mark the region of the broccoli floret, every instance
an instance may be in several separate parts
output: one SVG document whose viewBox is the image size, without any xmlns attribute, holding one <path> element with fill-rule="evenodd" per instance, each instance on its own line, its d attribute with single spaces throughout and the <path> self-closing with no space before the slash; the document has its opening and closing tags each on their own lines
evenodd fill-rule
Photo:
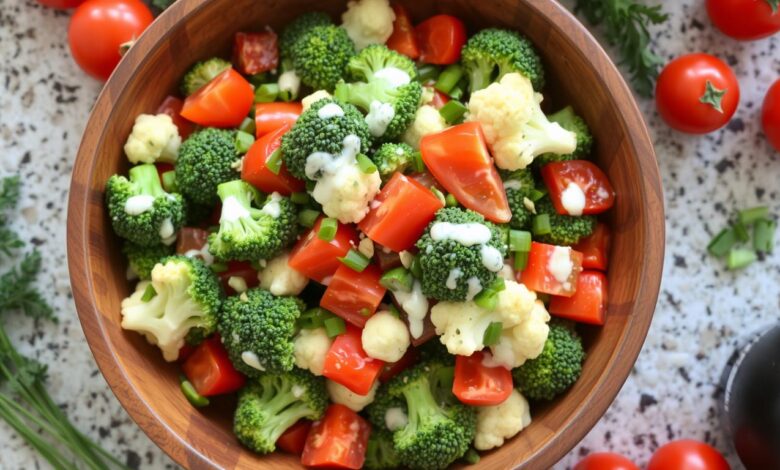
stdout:
<svg viewBox="0 0 780 470">
<path fill-rule="evenodd" d="M 295 71 L 300 76 L 302 83 L 316 90 L 332 90 L 336 84 L 342 77 L 349 60 L 355 53 L 355 46 L 344 29 L 333 25 L 321 25 L 309 28 L 292 46 L 290 54 Z"/>
<path fill-rule="evenodd" d="M 388 124 L 371 129 L 372 135 L 387 140 L 395 139 L 403 133 L 415 118 L 416 112 L 419 107 L 422 94 L 422 85 L 415 81 L 397 87 L 387 80 L 381 79 L 375 79 L 369 82 L 360 82 L 352 83 L 338 82 L 334 94 L 336 99 L 353 104 L 364 111 L 368 113 L 367 121 L 373 113 L 382 113 L 381 105 L 391 105 L 393 110 L 392 118 Z"/>
<path fill-rule="evenodd" d="M 367 445 L 364 466 L 365 469 L 374 470 L 394 469 L 401 466 L 401 461 L 399 456 L 393 445 L 393 434 L 387 430 L 374 428 L 371 433 Z"/>
<path fill-rule="evenodd" d="M 166 361 L 176 360 L 187 335 L 193 329 L 200 329 L 205 336 L 216 330 L 217 317 L 223 298 L 222 288 L 215 274 L 199 260 L 180 256 L 171 256 L 160 261 L 151 272 L 151 281 L 143 281 L 138 284 L 134 293 L 123 301 L 121 306 L 122 318 L 122 328 L 144 334 L 150 342 L 160 348 Z"/>
<path fill-rule="evenodd" d="M 253 261 L 271 259 L 294 241 L 297 235 L 297 209 L 290 199 L 273 192 L 259 209 L 253 208 L 252 203 L 259 194 L 252 186 L 240 179 L 218 185 L 217 191 L 222 203 L 222 207 L 219 230 L 209 236 L 209 252 L 219 259 Z"/>
<path fill-rule="evenodd" d="M 181 91 L 184 96 L 188 96 L 193 94 L 217 76 L 232 66 L 231 62 L 221 58 L 216 57 L 203 61 L 199 62 L 192 66 L 183 78 L 180 87 Z"/>
<path fill-rule="evenodd" d="M 531 200 L 536 184 L 532 173 L 530 169 L 524 169 L 511 172 L 503 171 L 501 173 L 512 217 L 509 224 L 512 228 L 521 230 L 528 229 L 531 225 L 534 214 L 527 205 L 526 199 Z"/>
<path fill-rule="evenodd" d="M 593 137 L 587 124 L 581 117 L 576 114 L 571 106 L 568 106 L 553 114 L 548 116 L 549 121 L 557 123 L 566 130 L 576 134 L 576 148 L 573 153 L 560 155 L 552 153 L 539 155 L 534 161 L 537 165 L 543 165 L 547 163 L 559 161 L 565 161 L 579 159 L 586 159 L 590 154 L 593 143 Z"/>
<path fill-rule="evenodd" d="M 360 152 L 367 155 L 371 146 L 372 140 L 368 128 L 362 115 L 353 105 L 330 99 L 321 99 L 315 103 L 299 117 L 292 129 L 283 136 L 281 146 L 284 162 L 288 170 L 299 179 L 306 179 L 306 160 L 313 152 L 324 152 L 337 155 L 342 153 L 345 138 L 350 135 L 355 135 L 361 139 L 361 147 Z M 342 110 L 344 115 L 335 115 L 325 118 L 319 117 L 319 110 L 328 105 L 338 105 Z"/>
<path fill-rule="evenodd" d="M 377 151 L 373 154 L 372 159 L 376 166 L 383 180 L 387 180 L 396 172 L 405 172 L 413 163 L 415 150 L 406 143 L 394 142 L 382 144 Z"/>
<path fill-rule="evenodd" d="M 470 38 L 462 50 L 462 62 L 470 82 L 470 89 L 472 93 L 486 87 L 491 83 L 498 80 L 507 73 L 518 72 L 530 80 L 535 90 L 541 90 L 544 85 L 544 72 L 539 55 L 531 43 L 524 37 L 513 31 L 494 28 L 489 28 L 480 31 Z"/>
<path fill-rule="evenodd" d="M 303 309 L 297 300 L 291 297 L 278 297 L 263 289 L 253 288 L 238 296 L 229 297 L 224 303 L 218 319 L 218 328 L 225 347 L 235 367 L 240 371 L 250 376 L 258 376 L 262 371 L 279 372 L 292 370 L 294 364 L 293 343 L 296 321 Z"/>
<path fill-rule="evenodd" d="M 346 67 L 352 81 L 360 81 L 369 82 L 374 80 L 374 76 L 378 71 L 390 68 L 397 69 L 407 74 L 411 82 L 417 78 L 417 69 L 413 61 L 407 57 L 382 45 L 375 44 L 367 46 L 351 59 Z"/>
<path fill-rule="evenodd" d="M 542 242 L 557 245 L 569 246 L 577 243 L 580 239 L 591 235 L 596 225 L 596 217 L 587 215 L 581 216 L 572 216 L 559 214 L 555 209 L 549 197 L 545 196 L 534 204 L 537 214 L 548 214 L 551 227 L 551 233 L 544 235 L 535 235 L 535 239 Z"/>
<path fill-rule="evenodd" d="M 374 429 L 382 429 L 387 430 L 386 415 L 388 410 L 395 408 L 400 409 L 405 415 L 407 411 L 405 400 L 400 397 L 390 396 L 387 383 L 379 387 L 375 395 L 374 401 L 369 404 L 364 410 L 364 414 Z"/>
<path fill-rule="evenodd" d="M 570 322 L 552 320 L 549 324 L 549 333 L 542 352 L 537 358 L 528 360 L 521 366 L 513 370 L 515 384 L 525 397 L 537 400 L 551 400 L 556 396 L 562 393 L 577 381 L 582 371 L 582 365 L 585 355 L 581 340 Z"/>
<path fill-rule="evenodd" d="M 183 224 L 185 216 L 185 204 L 181 195 L 168 193 L 162 188 L 156 167 L 152 164 L 144 164 L 130 168 L 129 179 L 119 175 L 112 175 L 106 183 L 106 203 L 114 232 L 120 237 L 142 246 L 155 246 L 161 243 L 171 244 L 175 239 L 176 234 Z"/>
<path fill-rule="evenodd" d="M 423 235 L 417 243 L 419 251 L 418 259 L 422 274 L 422 290 L 426 296 L 445 301 L 460 301 L 469 300 L 483 288 L 492 285 L 498 274 L 486 268 L 482 260 L 483 245 L 498 250 L 502 257 L 506 256 L 507 249 L 504 236 L 499 228 L 474 211 L 452 207 L 442 209 L 437 212 L 434 221 L 430 223 Z M 485 245 L 477 244 L 467 246 L 449 237 L 434 240 L 431 235 L 431 231 L 437 223 L 458 224 L 481 224 L 490 231 L 490 238 Z"/>
<path fill-rule="evenodd" d="M 296 42 L 313 28 L 319 26 L 324 26 L 331 25 L 332 22 L 328 15 L 322 12 L 308 12 L 299 16 L 285 27 L 279 38 L 279 48 L 280 54 L 283 58 L 287 58 L 291 56 L 292 50 Z"/>
<path fill-rule="evenodd" d="M 131 242 L 126 242 L 123 246 L 122 251 L 128 260 L 129 269 L 137 275 L 140 280 L 150 280 L 152 268 L 164 258 L 168 257 L 174 253 L 174 246 L 161 244 L 149 246 L 138 245 Z"/>
<path fill-rule="evenodd" d="M 328 404 L 328 397 L 323 378 L 317 377 L 306 371 L 296 368 L 286 372 L 262 374 L 259 378 L 252 380 L 241 390 L 234 418 L 234 432 L 241 443 L 257 453 L 266 454 L 274 451 L 276 441 L 284 432 L 301 419 L 317 420 L 323 416 Z"/>
<path fill-rule="evenodd" d="M 183 195 L 195 203 L 212 206 L 218 203 L 217 186 L 222 183 L 239 178 L 237 162 L 239 158 L 235 145 L 235 131 L 212 128 L 207 128 L 193 134 L 181 144 L 175 169 L 177 184 Z"/>
</svg>

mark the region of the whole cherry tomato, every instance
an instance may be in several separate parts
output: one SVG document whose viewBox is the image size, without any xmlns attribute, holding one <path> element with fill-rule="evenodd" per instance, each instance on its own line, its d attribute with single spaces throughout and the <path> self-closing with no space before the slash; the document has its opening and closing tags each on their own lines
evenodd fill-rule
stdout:
<svg viewBox="0 0 780 470">
<path fill-rule="evenodd" d="M 730 466 L 723 456 L 715 449 L 707 444 L 693 440 L 677 440 L 661 446 L 654 454 L 647 466 L 647 470 L 730 470 Z"/>
<path fill-rule="evenodd" d="M 780 153 L 780 78 L 771 86 L 767 93 L 763 103 L 762 114 L 762 121 L 764 132 L 772 146 Z"/>
<path fill-rule="evenodd" d="M 122 46 L 137 39 L 153 20 L 153 15 L 147 6 L 139 0 L 90 0 L 78 6 L 71 19 L 68 35 L 71 52 L 76 62 L 87 74 L 104 81 L 109 77 L 121 58 L 120 50 Z"/>
<path fill-rule="evenodd" d="M 53 8 L 62 9 L 74 8 L 83 3 L 86 0 L 37 0 L 38 3 L 44 6 Z"/>
<path fill-rule="evenodd" d="M 576 464 L 572 470 L 639 470 L 639 467 L 627 458 L 619 454 L 608 452 L 591 453 Z"/>
<path fill-rule="evenodd" d="M 656 86 L 656 104 L 660 115 L 672 128 L 685 132 L 695 134 L 709 133 L 722 127 L 730 120 L 737 108 L 740 96 L 739 86 L 736 77 L 731 69 L 725 62 L 709 54 L 697 53 L 681 56 L 667 64 L 659 76 Z"/>
<path fill-rule="evenodd" d="M 754 40 L 770 36 L 780 31 L 780 9 L 777 0 L 707 0 L 706 5 L 708 13 L 714 25 L 726 35 L 738 40 Z"/>
</svg>

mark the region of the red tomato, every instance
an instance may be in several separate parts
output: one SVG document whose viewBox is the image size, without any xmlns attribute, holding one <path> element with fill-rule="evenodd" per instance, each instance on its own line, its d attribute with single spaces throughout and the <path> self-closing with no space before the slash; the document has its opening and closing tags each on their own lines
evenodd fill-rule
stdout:
<svg viewBox="0 0 780 470">
<path fill-rule="evenodd" d="M 384 366 L 384 362 L 370 357 L 363 350 L 361 337 L 362 330 L 352 325 L 347 324 L 346 332 L 336 337 L 325 357 L 323 372 L 324 376 L 342 385 L 358 395 L 367 395 L 378 378 Z"/>
<path fill-rule="evenodd" d="M 183 227 L 179 232 L 176 245 L 176 253 L 183 255 L 191 251 L 191 250 L 200 251 L 208 241 L 209 231 L 200 228 L 190 227 Z"/>
<path fill-rule="evenodd" d="M 606 224 L 599 222 L 591 235 L 580 240 L 573 248 L 583 254 L 583 268 L 588 269 L 595 269 L 603 271 L 607 270 L 609 250 L 610 249 L 611 233 L 609 228 Z"/>
<path fill-rule="evenodd" d="M 415 173 L 410 176 L 423 186 L 429 189 L 435 188 L 442 192 L 446 192 L 446 189 L 435 179 L 431 173 L 427 172 L 421 173 Z"/>
<path fill-rule="evenodd" d="M 456 356 L 453 387 L 451 392 L 463 403 L 475 406 L 486 406 L 497 405 L 504 402 L 511 395 L 513 388 L 513 381 L 511 371 L 501 366 L 495 367 L 488 367 L 483 364 L 484 354 L 480 350 L 469 356 Z"/>
<path fill-rule="evenodd" d="M 236 294 L 233 288 L 228 284 L 231 277 L 240 277 L 244 279 L 248 288 L 256 287 L 259 283 L 257 269 L 256 271 L 248 261 L 227 261 L 227 270 L 218 274 L 219 277 L 224 289 L 229 295 Z"/>
<path fill-rule="evenodd" d="M 763 103 L 762 114 L 762 121 L 763 129 L 771 145 L 780 153 L 780 80 L 777 80 L 770 88 L 767 93 Z M 776 15 L 780 18 L 780 12 Z"/>
<path fill-rule="evenodd" d="M 321 307 L 332 312 L 347 321 L 362 328 L 370 316 L 374 314 L 386 292 L 386 288 L 379 283 L 382 273 L 375 264 L 370 264 L 360 273 L 355 271 L 345 265 L 338 267 L 320 302 Z"/>
<path fill-rule="evenodd" d="M 393 32 L 386 42 L 386 46 L 390 49 L 407 56 L 415 61 L 420 56 L 420 52 L 412 23 L 406 10 L 401 4 L 393 4 L 392 8 L 395 14 L 395 19 L 393 23 Z"/>
<path fill-rule="evenodd" d="M 192 354 L 195 350 L 195 347 L 185 343 L 180 349 L 178 354 L 179 354 L 177 359 L 179 362 L 183 362 L 187 360 Z"/>
<path fill-rule="evenodd" d="M 160 105 L 157 110 L 157 114 L 166 114 L 170 116 L 177 127 L 180 136 L 184 141 L 194 130 L 194 125 L 185 119 L 180 115 L 183 105 L 183 101 L 176 97 L 168 95 Z"/>
<path fill-rule="evenodd" d="M 528 289 L 553 295 L 571 297 L 575 292 L 579 275 L 582 270 L 582 254 L 568 247 L 560 247 L 536 242 L 532 242 L 528 262 L 524 271 L 519 271 L 516 275 L 517 281 L 525 285 Z M 558 279 L 568 272 L 569 275 L 564 279 Z M 567 258 L 572 269 L 568 269 Z M 568 257 L 562 256 L 568 252 Z M 566 250 L 565 253 L 559 250 Z"/>
<path fill-rule="evenodd" d="M 62 9 L 73 8 L 79 5 L 86 0 L 37 0 L 38 3 L 44 6 L 54 8 Z"/>
<path fill-rule="evenodd" d="M 420 149 L 424 163 L 436 179 L 464 206 L 480 213 L 492 222 L 505 223 L 512 218 L 502 181 L 494 165 L 488 150 L 480 124 L 476 122 L 467 122 L 447 129 L 439 133 L 426 135 L 420 143 Z"/>
<path fill-rule="evenodd" d="M 93 77 L 103 81 L 107 80 L 121 59 L 120 47 L 138 38 L 154 19 L 148 7 L 139 0 L 91 0 L 77 7 L 71 19 L 68 32 L 70 49 L 74 59 L 81 69 Z"/>
<path fill-rule="evenodd" d="M 708 13 L 714 25 L 726 35 L 738 40 L 755 40 L 770 36 L 780 31 L 780 14 L 776 0 L 707 0 L 706 4 Z"/>
<path fill-rule="evenodd" d="M 573 470 L 639 470 L 639 467 L 627 458 L 619 454 L 607 452 L 591 453 L 575 465 Z"/>
<path fill-rule="evenodd" d="M 293 126 L 302 112 L 302 104 L 299 102 L 273 102 L 271 103 L 259 103 L 255 105 L 255 113 L 256 137 L 259 138 L 265 134 L 276 130 L 284 125 Z"/>
<path fill-rule="evenodd" d="M 431 104 L 435 109 L 440 110 L 446 104 L 451 100 L 447 95 L 443 93 L 438 90 L 434 89 L 433 94 L 434 92 L 433 99 Z"/>
<path fill-rule="evenodd" d="M 693 440 L 678 440 L 669 443 L 662 446 L 654 453 L 647 466 L 647 470 L 730 470 L 730 466 L 723 456 L 714 448 L 705 443 Z"/>
<path fill-rule="evenodd" d="M 329 241 L 321 240 L 318 235 L 322 217 L 315 222 L 311 230 L 297 242 L 290 255 L 288 265 L 305 276 L 318 282 L 327 285 L 338 268 L 344 265 L 337 259 L 346 255 L 350 248 L 357 245 L 358 239 L 357 233 L 352 225 L 338 224 L 337 232 L 333 240 Z"/>
<path fill-rule="evenodd" d="M 379 377 L 380 382 L 386 382 L 390 380 L 401 372 L 412 366 L 417 360 L 419 353 L 417 349 L 409 347 L 403 357 L 394 363 L 387 363 L 383 368 Z"/>
<path fill-rule="evenodd" d="M 286 124 L 276 130 L 264 135 L 254 142 L 244 157 L 241 174 L 241 179 L 251 184 L 265 193 L 277 192 L 282 195 L 288 196 L 294 192 L 300 192 L 305 190 L 305 183 L 293 177 L 282 163 L 278 174 L 274 174 L 266 165 L 266 161 L 281 144 L 282 137 L 290 128 L 290 124 Z"/>
<path fill-rule="evenodd" d="M 726 63 L 714 56 L 708 54 L 696 53 L 679 57 L 668 63 L 659 76 L 656 85 L 656 103 L 659 113 L 669 126 L 683 132 L 695 134 L 709 133 L 722 127 L 729 121 L 736 111 L 740 97 L 739 87 L 735 74 Z"/>
<path fill-rule="evenodd" d="M 578 322 L 600 325 L 604 324 L 606 312 L 607 292 L 607 279 L 603 272 L 592 271 L 584 271 L 579 274 L 576 286 L 576 291 L 571 297 L 552 296 L 549 305 L 548 309 L 551 314 Z"/>
<path fill-rule="evenodd" d="M 234 127 L 239 126 L 251 109 L 254 99 L 254 93 L 252 85 L 234 69 L 229 68 L 217 76 L 193 94 L 185 99 L 181 115 L 190 121 L 205 127 Z"/>
<path fill-rule="evenodd" d="M 270 30 L 259 33 L 244 33 L 240 32 L 235 35 L 233 54 L 233 62 L 238 70 L 242 73 L 248 75 L 252 75 L 270 71 L 277 68 L 279 55 L 277 44 L 277 34 Z"/>
<path fill-rule="evenodd" d="M 416 38 L 420 48 L 420 61 L 424 63 L 444 65 L 455 63 L 460 59 L 461 50 L 466 41 L 466 29 L 462 21 L 452 15 L 440 14 L 432 17 L 417 25 L 415 29 Z"/>
<path fill-rule="evenodd" d="M 312 426 L 312 421 L 302 419 L 284 432 L 276 441 L 276 447 L 286 452 L 294 454 L 300 454 L 303 452 L 308 434 Z"/>
<path fill-rule="evenodd" d="M 245 377 L 234 368 L 222 343 L 217 335 L 203 341 L 182 365 L 183 372 L 199 394 L 203 396 L 210 396 L 231 393 L 241 388 L 245 382 Z"/>
<path fill-rule="evenodd" d="M 322 419 L 314 423 L 308 435 L 302 455 L 301 462 L 304 466 L 317 467 L 344 468 L 356 470 L 361 468 L 365 460 L 365 455 L 370 432 L 370 425 L 356 413 L 343 405 L 337 404 L 331 404 Z"/>
<path fill-rule="evenodd" d="M 563 195 L 565 191 L 570 190 L 569 185 L 576 185 L 585 196 L 585 204 L 582 214 L 599 214 L 609 209 L 614 205 L 615 193 L 607 177 L 602 170 L 592 162 L 585 160 L 572 160 L 546 164 L 541 170 L 542 177 L 549 191 L 551 200 L 558 214 L 570 215 L 563 203 Z"/>
<path fill-rule="evenodd" d="M 415 180 L 400 173 L 396 172 L 372 202 L 370 211 L 361 221 L 358 226 L 370 239 L 392 250 L 399 252 L 411 248 L 421 236 L 427 226 L 434 218 L 436 211 L 444 207 L 443 203 L 429 190 Z"/>
</svg>

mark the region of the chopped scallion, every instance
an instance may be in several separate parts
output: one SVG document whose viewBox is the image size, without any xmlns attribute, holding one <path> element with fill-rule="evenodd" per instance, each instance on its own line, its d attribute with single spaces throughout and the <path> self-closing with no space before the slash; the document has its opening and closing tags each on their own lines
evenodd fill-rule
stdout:
<svg viewBox="0 0 780 470">
<path fill-rule="evenodd" d="M 415 173 L 421 173 L 425 172 L 426 168 L 424 163 L 422 159 L 421 152 L 416 150 L 412 156 L 413 169 Z"/>
<path fill-rule="evenodd" d="M 324 241 L 330 242 L 334 239 L 338 228 L 338 223 L 336 219 L 330 217 L 322 219 L 318 233 L 318 238 Z"/>
<path fill-rule="evenodd" d="M 356 158 L 359 169 L 365 174 L 371 174 L 376 172 L 377 168 L 373 161 L 370 160 L 366 155 L 362 154 L 358 154 Z"/>
<path fill-rule="evenodd" d="M 708 245 L 707 249 L 713 256 L 720 257 L 725 256 L 737 242 L 735 231 L 731 228 L 724 229 L 713 238 Z"/>
<path fill-rule="evenodd" d="M 274 83 L 264 83 L 256 88 L 255 93 L 255 103 L 266 103 L 275 101 L 280 91 L 278 84 Z"/>
<path fill-rule="evenodd" d="M 157 295 L 157 291 L 154 288 L 152 284 L 148 284 L 141 298 L 142 302 L 148 302 L 153 299 Z"/>
<path fill-rule="evenodd" d="M 276 175 L 278 175 L 280 171 L 282 163 L 282 157 L 281 148 L 277 148 L 266 160 L 266 166 L 270 171 Z"/>
<path fill-rule="evenodd" d="M 529 252 L 531 247 L 532 239 L 532 235 L 529 231 L 514 230 L 510 230 L 509 235 L 509 250 L 512 252 Z"/>
<path fill-rule="evenodd" d="M 743 269 L 757 260 L 757 255 L 753 250 L 745 249 L 732 249 L 729 253 L 727 259 L 727 268 L 731 270 Z"/>
<path fill-rule="evenodd" d="M 403 267 L 397 267 L 384 273 L 380 279 L 380 284 L 391 291 L 396 291 L 411 292 L 414 281 L 411 272 Z"/>
<path fill-rule="evenodd" d="M 332 314 L 319 306 L 306 311 L 299 317 L 297 322 L 300 328 L 305 329 L 315 329 L 323 326 L 325 320 L 334 316 Z"/>
<path fill-rule="evenodd" d="M 750 238 L 747 226 L 740 221 L 736 223 L 732 226 L 736 239 L 741 242 L 747 242 Z"/>
<path fill-rule="evenodd" d="M 471 465 L 475 465 L 479 462 L 481 458 L 479 454 L 475 449 L 471 448 L 470 448 L 463 457 L 463 460 L 467 463 Z"/>
<path fill-rule="evenodd" d="M 456 100 L 449 100 L 439 111 L 440 114 L 448 124 L 454 124 L 460 121 L 467 110 L 466 106 L 462 103 Z"/>
<path fill-rule="evenodd" d="M 308 193 L 304 192 L 295 192 L 290 195 L 291 200 L 294 204 L 303 205 L 307 204 L 310 200 Z"/>
<path fill-rule="evenodd" d="M 757 207 L 751 208 L 743 210 L 738 212 L 738 218 L 739 222 L 745 226 L 749 226 L 761 219 L 767 219 L 769 211 L 767 206 L 759 206 Z"/>
<path fill-rule="evenodd" d="M 251 134 L 240 130 L 236 132 L 235 143 L 236 149 L 238 153 L 243 154 L 247 153 L 249 149 L 255 141 L 255 137 Z"/>
<path fill-rule="evenodd" d="M 755 250 L 764 253 L 770 253 L 773 251 L 774 243 L 774 239 L 776 228 L 776 222 L 765 219 L 760 219 L 755 222 L 753 240 Z"/>
<path fill-rule="evenodd" d="M 484 333 L 483 342 L 484 346 L 491 346 L 497 344 L 500 338 L 501 334 L 503 330 L 503 326 L 502 322 L 491 322 L 487 328 Z"/>
<path fill-rule="evenodd" d="M 241 131 L 254 135 L 256 132 L 256 124 L 254 119 L 248 117 L 243 120 L 238 129 Z"/>
<path fill-rule="evenodd" d="M 444 195 L 439 189 L 432 185 L 429 189 L 442 203 L 446 205 L 446 199 Z"/>
<path fill-rule="evenodd" d="M 419 256 L 414 256 L 410 265 L 409 269 L 415 279 L 422 279 L 422 268 L 420 263 Z"/>
<path fill-rule="evenodd" d="M 529 252 L 525 252 L 517 251 L 514 255 L 514 259 L 513 268 L 517 271 L 521 271 L 525 269 L 527 265 L 529 258 Z"/>
<path fill-rule="evenodd" d="M 221 273 L 227 271 L 228 267 L 225 263 L 216 262 L 212 264 L 211 265 L 210 267 L 213 273 Z"/>
<path fill-rule="evenodd" d="M 440 68 L 434 65 L 430 64 L 425 64 L 417 67 L 417 79 L 420 83 L 424 84 L 430 81 L 435 81 L 438 77 L 440 73 Z"/>
<path fill-rule="evenodd" d="M 304 209 L 298 213 L 298 221 L 300 225 L 310 228 L 313 227 L 317 219 L 320 215 L 320 212 L 310 209 Z"/>
<path fill-rule="evenodd" d="M 543 191 L 535 188 L 531 190 L 530 189 L 528 197 L 532 202 L 537 202 L 547 194 Z"/>
<path fill-rule="evenodd" d="M 343 319 L 336 316 L 332 316 L 324 320 L 323 325 L 329 338 L 333 338 L 345 332 L 346 330 L 346 325 Z"/>
<path fill-rule="evenodd" d="M 539 214 L 534 217 L 532 223 L 532 231 L 534 235 L 546 235 L 551 233 L 552 229 L 549 214 Z"/>
<path fill-rule="evenodd" d="M 175 171 L 171 170 L 163 173 L 161 178 L 162 180 L 162 185 L 165 191 L 170 192 L 168 193 L 174 192 L 178 192 L 178 187 L 176 182 L 176 178 Z"/>
<path fill-rule="evenodd" d="M 357 272 L 362 272 L 370 263 L 370 259 L 358 251 L 351 248 L 344 257 L 337 258 L 338 260 L 351 269 Z"/>
<path fill-rule="evenodd" d="M 182 376 L 180 384 L 180 388 L 185 397 L 193 406 L 197 407 L 201 407 L 208 406 L 210 402 L 207 398 L 199 394 L 191 382 Z"/>
<path fill-rule="evenodd" d="M 458 85 L 451 90 L 449 94 L 449 97 L 454 100 L 459 100 L 464 97 L 465 91 L 465 84 L 462 84 L 462 80 Z"/>
<path fill-rule="evenodd" d="M 446 207 L 457 207 L 459 204 L 456 198 L 453 194 L 450 193 L 446 195 L 445 199 L 445 203 Z"/>
</svg>

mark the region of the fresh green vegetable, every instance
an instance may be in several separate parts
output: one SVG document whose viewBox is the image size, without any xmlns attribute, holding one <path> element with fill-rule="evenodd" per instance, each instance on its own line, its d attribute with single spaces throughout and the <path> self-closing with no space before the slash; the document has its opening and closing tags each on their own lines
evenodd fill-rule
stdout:
<svg viewBox="0 0 780 470">
<path fill-rule="evenodd" d="M 362 50 L 350 60 L 347 66 L 347 70 L 349 81 L 361 82 L 369 82 L 374 81 L 376 72 L 391 67 L 398 69 L 408 74 L 412 81 L 417 77 L 417 69 L 411 59 L 390 49 L 383 45 L 370 45 Z"/>
<path fill-rule="evenodd" d="M 399 397 L 391 396 L 388 389 L 388 384 L 384 383 L 378 388 L 374 400 L 364 409 L 364 414 L 375 430 L 388 430 L 386 423 L 386 414 L 389 409 L 397 408 L 407 415 L 407 407 L 404 397 Z"/>
<path fill-rule="evenodd" d="M 334 315 L 329 318 L 327 318 L 323 321 L 323 325 L 329 338 L 334 338 L 339 335 L 344 333 L 346 330 L 346 325 L 343 319 Z"/>
<path fill-rule="evenodd" d="M 464 70 L 462 66 L 456 63 L 448 66 L 440 73 L 434 85 L 435 89 L 447 95 L 453 90 L 463 76 L 464 74 Z"/>
<path fill-rule="evenodd" d="M 181 83 L 180 88 L 183 95 L 186 96 L 193 94 L 221 73 L 232 67 L 232 63 L 221 58 L 216 57 L 194 64 L 184 76 Z"/>
<path fill-rule="evenodd" d="M 355 54 L 355 47 L 345 29 L 332 25 L 312 26 L 296 40 L 291 48 L 290 53 L 294 69 L 299 76 L 302 83 L 316 90 L 332 90 L 343 75 L 348 62 Z"/>
<path fill-rule="evenodd" d="M 255 89 L 255 103 L 266 103 L 275 101 L 280 92 L 279 87 L 277 83 L 266 83 L 261 85 Z"/>
<path fill-rule="evenodd" d="M 320 224 L 320 227 L 318 233 L 318 238 L 324 241 L 328 242 L 333 240 L 337 232 L 338 227 L 338 223 L 336 219 L 328 217 L 323 219 Z"/>
<path fill-rule="evenodd" d="M 127 257 L 129 268 L 142 280 L 148 280 L 155 265 L 165 258 L 174 253 L 174 246 L 161 244 L 150 246 L 143 246 L 135 244 L 131 242 L 127 242 L 123 245 L 122 252 Z"/>
<path fill-rule="evenodd" d="M 470 465 L 474 465 L 478 463 L 480 463 L 479 462 L 481 458 L 479 454 L 475 449 L 471 448 L 470 448 L 463 457 L 462 459 L 467 463 Z"/>
<path fill-rule="evenodd" d="M 236 134 L 235 141 L 236 151 L 241 154 L 247 153 L 249 149 L 255 141 L 254 135 L 248 133 L 243 131 L 237 131 Z"/>
<path fill-rule="evenodd" d="M 738 222 L 746 226 L 752 225 L 759 220 L 764 220 L 768 217 L 769 213 L 768 207 L 764 206 L 759 206 L 739 211 L 738 216 Z"/>
<path fill-rule="evenodd" d="M 440 114 L 448 124 L 455 124 L 461 121 L 467 110 L 466 106 L 462 103 L 454 99 L 447 102 L 439 111 Z"/>
<path fill-rule="evenodd" d="M 404 173 L 414 165 L 415 151 L 412 147 L 405 143 L 399 142 L 383 143 L 373 155 L 372 159 L 379 171 L 381 178 L 385 181 L 391 177 L 396 172 Z"/>
<path fill-rule="evenodd" d="M 592 216 L 576 216 L 562 215 L 557 213 L 549 197 L 545 197 L 535 202 L 535 207 L 537 214 L 549 216 L 550 232 L 538 237 L 538 241 L 555 245 L 571 245 L 575 244 L 582 238 L 589 236 L 595 228 L 596 224 L 596 219 Z"/>
<path fill-rule="evenodd" d="M 756 252 L 750 249 L 746 249 L 732 248 L 728 254 L 727 261 L 727 268 L 731 270 L 743 269 L 754 262 L 758 259 Z"/>
<path fill-rule="evenodd" d="M 531 169 L 524 169 L 511 172 L 503 171 L 501 173 L 510 210 L 512 214 L 512 218 L 509 223 L 512 228 L 519 229 L 530 229 L 534 214 L 530 207 L 534 201 L 532 198 L 534 195 L 536 183 Z"/>
<path fill-rule="evenodd" d="M 483 343 L 486 347 L 492 346 L 498 343 L 500 337 L 503 330 L 503 322 L 491 322 L 488 327 L 484 332 Z"/>
<path fill-rule="evenodd" d="M 298 223 L 303 226 L 309 228 L 313 227 L 317 220 L 321 214 L 320 212 L 315 210 L 309 209 L 303 209 L 298 214 Z"/>
<path fill-rule="evenodd" d="M 378 171 L 377 166 L 373 162 L 373 161 L 363 154 L 358 154 L 356 158 L 357 164 L 359 168 L 362 172 L 366 174 L 370 174 Z"/>
<path fill-rule="evenodd" d="M 284 28 L 279 38 L 279 51 L 283 59 L 289 59 L 292 53 L 293 47 L 300 38 L 304 37 L 306 33 L 314 27 L 331 25 L 332 23 L 328 15 L 322 12 L 308 12 L 299 16 Z"/>
<path fill-rule="evenodd" d="M 764 219 L 760 219 L 755 222 L 754 227 L 754 238 L 753 238 L 755 250 L 764 253 L 770 253 L 773 251 L 774 243 L 774 238 L 777 226 L 775 221 Z"/>
<path fill-rule="evenodd" d="M 719 257 L 725 256 L 737 242 L 733 228 L 725 228 L 712 239 L 707 248 L 710 253 L 714 256 Z"/>
<path fill-rule="evenodd" d="M 344 257 L 339 257 L 338 259 L 340 262 L 356 272 L 362 272 L 370 263 L 370 259 L 358 251 L 354 249 L 350 249 Z"/>
<path fill-rule="evenodd" d="M 401 292 L 411 292 L 413 287 L 413 282 L 414 280 L 410 271 L 402 267 L 397 267 L 385 272 L 380 279 L 380 284 L 386 288 L 394 292 L 400 291 Z"/>
<path fill-rule="evenodd" d="M 364 468 L 371 470 L 389 470 L 398 468 L 401 464 L 400 458 L 393 445 L 393 434 L 385 428 L 377 428 L 372 430 L 367 444 Z"/>
<path fill-rule="evenodd" d="M 6 227 L 7 221 L 2 211 L 16 204 L 19 197 L 19 188 L 20 184 L 18 176 L 14 176 L 3 178 L 0 182 L 0 252 L 7 257 L 11 257 L 15 250 L 24 246 L 24 242 L 18 237 L 16 233 Z"/>
<path fill-rule="evenodd" d="M 493 82 L 497 81 L 507 73 L 518 72 L 530 80 L 535 90 L 540 91 L 544 86 L 544 71 L 540 58 L 533 45 L 524 37 L 513 31 L 495 28 L 488 28 L 480 31 L 469 39 L 462 51 L 462 62 L 468 78 L 471 93 L 483 89 Z"/>
<path fill-rule="evenodd" d="M 586 159 L 591 153 L 593 142 L 593 138 L 587 123 L 580 116 L 576 114 L 571 106 L 567 106 L 559 111 L 548 116 L 549 121 L 557 123 L 566 130 L 575 133 L 577 145 L 573 153 L 560 155 L 552 153 L 540 155 L 533 160 L 538 167 L 550 162 L 580 159 Z"/>
<path fill-rule="evenodd" d="M 176 180 L 183 195 L 190 201 L 203 205 L 214 206 L 218 201 L 217 188 L 220 184 L 236 179 L 240 176 L 236 164 L 239 158 L 235 143 L 235 131 L 212 128 L 207 128 L 193 134 L 182 143 L 176 165 Z"/>
<path fill-rule="evenodd" d="M 199 408 L 207 406 L 211 403 L 207 398 L 199 394 L 195 388 L 189 380 L 182 376 L 180 379 L 180 388 L 186 399 L 194 406 Z"/>
</svg>

